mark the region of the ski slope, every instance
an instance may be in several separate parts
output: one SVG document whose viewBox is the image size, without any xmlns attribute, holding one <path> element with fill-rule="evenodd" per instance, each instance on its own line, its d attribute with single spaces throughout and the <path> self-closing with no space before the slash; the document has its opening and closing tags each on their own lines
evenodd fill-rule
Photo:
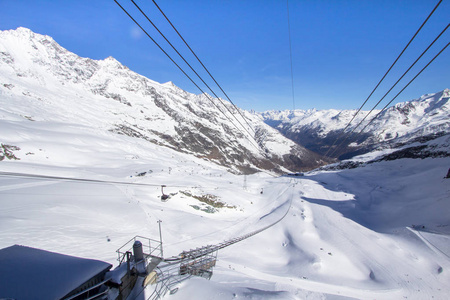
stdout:
<svg viewBox="0 0 450 300">
<path fill-rule="evenodd" d="M 221 262 L 212 281 L 206 284 L 199 280 L 186 282 L 184 287 L 169 299 L 184 299 L 194 294 L 200 298 L 219 299 L 241 298 L 256 299 L 411 299 L 447 299 L 450 292 L 448 268 L 449 264 L 449 184 L 443 178 L 449 159 L 405 160 L 385 162 L 358 169 L 335 172 L 319 172 L 296 180 L 294 203 L 289 215 L 278 225 L 232 248 L 225 250 L 219 255 Z M 214 297 L 209 298 L 213 290 Z"/>
<path fill-rule="evenodd" d="M 76 125 L 65 128 L 65 138 L 59 135 L 61 127 L 37 131 L 10 122 L 1 128 L 12 136 L 16 131 L 15 144 L 21 149 L 14 152 L 20 160 L 5 160 L 0 163 L 0 171 L 132 183 L 144 183 L 150 186 L 99 183 L 6 176 L 0 176 L 0 248 L 20 244 L 70 255 L 103 260 L 117 266 L 115 250 L 136 234 L 159 239 L 157 221 L 161 219 L 165 258 L 185 250 L 219 242 L 265 227 L 285 214 L 291 200 L 292 204 L 287 215 L 281 222 L 257 235 L 220 251 L 211 281 L 195 278 L 184 281 L 175 295 L 166 295 L 166 299 L 307 299 L 447 299 L 450 292 L 450 219 L 450 179 L 443 179 L 450 164 L 450 158 L 407 159 L 371 164 L 351 170 L 310 172 L 301 177 L 272 177 L 263 173 L 246 176 L 234 175 L 212 163 L 151 144 L 112 134 L 101 136 Z M 207 205 L 188 195 L 214 195 L 228 207 L 206 209 Z M 173 194 L 167 202 L 160 201 L 162 183 L 166 194 Z M 40 143 L 26 139 L 27 134 L 39 137 Z"/>
<path fill-rule="evenodd" d="M 45 62 L 40 55 L 35 57 L 37 71 L 25 69 L 30 65 L 23 61 L 24 53 L 15 58 L 3 51 L 4 62 L 0 114 L 0 213 L 0 248 L 18 244 L 70 255 L 101 260 L 117 265 L 115 251 L 135 235 L 159 239 L 158 220 L 162 220 L 162 233 L 165 257 L 175 256 L 184 250 L 222 242 L 262 228 L 279 219 L 289 210 L 285 218 L 274 226 L 252 237 L 220 251 L 212 280 L 193 278 L 180 284 L 177 294 L 166 295 L 165 299 L 447 299 L 450 294 L 450 179 L 444 179 L 450 165 L 450 158 L 402 159 L 368 164 L 349 170 L 310 172 L 301 177 L 273 177 L 263 172 L 247 176 L 232 174 L 228 168 L 199 157 L 201 152 L 179 152 L 150 141 L 164 142 L 157 134 L 148 140 L 131 135 L 119 134 L 111 129 L 111 124 L 143 124 L 149 122 L 164 134 L 172 133 L 172 120 L 158 113 L 157 106 L 147 107 L 154 114 L 143 115 L 144 102 L 135 102 L 136 91 L 128 90 L 121 99 L 113 83 L 109 92 L 99 84 L 77 86 L 95 63 L 63 51 L 48 40 L 54 49 L 80 63 L 86 71 L 78 74 L 71 64 L 51 63 L 51 69 L 59 75 L 58 80 L 42 71 Z M 262 140 L 268 148 L 285 153 L 290 142 L 267 134 Z M 100 63 L 104 68 L 126 73 L 131 81 L 135 77 L 110 58 Z M 168 95 L 173 86 L 157 84 L 162 95 Z M 161 185 L 166 185 L 163 192 L 171 196 L 167 202 L 161 202 Z M 448 152 L 448 142 L 443 140 L 438 147 Z M 235 149 L 242 150 L 243 144 L 234 139 Z M 175 137 L 190 132 L 190 128 L 179 131 Z M 198 112 L 202 111 L 202 100 L 198 98 Z M 126 99 L 132 99 L 134 107 L 127 104 Z M 182 104 L 174 101 L 168 108 Z M 90 182 L 63 178 L 95 180 Z M 26 173 L 45 177 L 27 177 Z M 67 67 L 66 73 L 60 73 L 62 67 Z M 29 289 L 39 288 L 30 283 Z M 154 116 L 149 121 L 144 116 Z"/>
</svg>

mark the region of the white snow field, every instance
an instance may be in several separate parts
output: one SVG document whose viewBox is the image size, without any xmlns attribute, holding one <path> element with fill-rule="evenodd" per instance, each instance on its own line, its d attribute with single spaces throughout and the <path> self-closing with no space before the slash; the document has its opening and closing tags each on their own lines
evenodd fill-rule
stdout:
<svg viewBox="0 0 450 300">
<path fill-rule="evenodd" d="M 202 152 L 203 143 L 198 151 L 191 151 L 189 142 L 184 141 L 184 152 L 175 151 L 167 136 L 177 140 L 197 127 L 181 127 L 187 120 L 196 125 L 197 120 L 182 103 L 192 100 L 196 112 L 211 112 L 200 96 L 182 97 L 182 90 L 172 95 L 173 85 L 155 83 L 132 72 L 111 58 L 100 61 L 79 58 L 58 46 L 50 37 L 39 36 L 39 43 L 29 30 L 21 29 L 13 33 L 4 32 L 0 55 L 0 249 L 17 244 L 80 257 L 101 260 L 117 266 L 116 250 L 136 235 L 159 240 L 158 221 L 162 221 L 164 257 L 176 256 L 182 251 L 235 238 L 267 226 L 285 216 L 280 222 L 259 234 L 219 251 L 217 264 L 211 279 L 193 278 L 181 283 L 177 293 L 165 295 L 166 299 L 450 299 L 450 179 L 444 179 L 450 166 L 450 157 L 385 161 L 362 165 L 358 168 L 336 171 L 313 171 L 297 177 L 276 177 L 263 172 L 245 176 L 238 174 L 237 164 L 225 169 Z M 235 162 L 252 150 L 256 152 L 239 166 L 265 158 L 261 149 L 252 146 L 244 135 L 230 134 L 220 128 L 224 117 L 207 119 L 207 128 L 216 126 L 221 134 L 210 141 L 231 147 L 227 151 L 238 156 Z M 260 142 L 269 150 L 271 161 L 288 153 L 296 145 L 253 117 L 250 124 L 264 130 Z M 440 137 L 436 148 L 448 153 L 449 143 L 448 134 Z M 180 115 L 167 115 L 162 108 L 179 108 Z M 161 185 L 166 185 L 163 192 L 172 196 L 166 203 L 161 201 Z M 114 129 L 119 127 L 134 128 L 127 136 Z M 152 285 L 138 297 L 145 299 L 152 293 Z M 167 100 L 167 105 L 155 105 L 155 98 Z M 443 115 L 442 130 L 449 128 Z M 215 207 L 200 200 L 216 201 Z M 139 138 L 139 132 L 146 132 L 145 138 Z M 144 97 L 154 95 L 153 102 Z M 40 288 L 30 283 L 30 289 Z"/>
<path fill-rule="evenodd" d="M 157 221 L 161 219 L 165 258 L 185 250 L 219 242 L 242 235 L 272 223 L 289 211 L 281 222 L 257 235 L 219 251 L 218 262 L 211 280 L 195 278 L 183 282 L 175 295 L 166 294 L 165 299 L 397 299 L 448 299 L 450 292 L 450 179 L 444 179 L 450 164 L 450 158 L 406 159 L 380 162 L 349 170 L 311 172 L 302 177 L 273 177 L 263 173 L 245 176 L 233 175 L 218 165 L 141 140 L 82 125 L 47 122 L 0 120 L 0 131 L 3 145 L 13 145 L 21 149 L 12 151 L 19 160 L 4 160 L 0 162 L 0 241 L 0 248 L 18 244 L 85 258 L 99 259 L 117 265 L 115 251 L 136 234 L 159 240 Z M 132 183 L 147 183 L 155 186 L 144 186 L 13 176 L 5 172 Z M 213 195 L 230 207 L 213 208 L 188 195 Z M 160 200 L 162 184 L 167 185 L 163 192 L 175 194 L 166 203 Z M 153 291 L 149 285 L 147 295 Z"/>
</svg>

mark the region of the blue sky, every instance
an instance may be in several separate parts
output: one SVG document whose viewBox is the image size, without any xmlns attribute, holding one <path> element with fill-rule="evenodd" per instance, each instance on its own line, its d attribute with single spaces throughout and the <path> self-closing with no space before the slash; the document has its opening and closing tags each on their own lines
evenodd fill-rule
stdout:
<svg viewBox="0 0 450 300">
<path fill-rule="evenodd" d="M 434 0 L 367 0 L 289 1 L 293 57 L 294 101 L 292 97 L 286 0 L 230 0 L 226 1 L 206 0 L 158 0 L 157 2 L 218 81 L 236 105 L 244 109 L 260 111 L 275 109 L 323 109 L 356 109 L 361 105 L 438 1 Z M 111 55 L 132 70 L 158 82 L 172 81 L 178 86 L 192 93 L 200 92 L 137 27 L 112 0 L 45 1 L 41 0 L 0 0 L 0 30 L 14 29 L 20 26 L 29 28 L 38 33 L 50 35 L 65 48 L 83 57 L 101 60 Z M 385 81 L 363 109 L 370 109 L 449 22 L 450 0 L 444 0 L 438 9 Z M 450 87 L 450 49 L 448 49 L 398 97 L 394 103 L 420 97 L 424 94 L 437 92 Z M 208 83 L 218 95 L 223 96 L 156 9 L 150 0 L 135 0 Z M 119 0 L 127 9 L 191 76 L 197 83 L 202 84 L 183 63 L 128 0 Z M 445 34 L 382 103 L 387 103 L 450 39 L 450 29 Z"/>
</svg>

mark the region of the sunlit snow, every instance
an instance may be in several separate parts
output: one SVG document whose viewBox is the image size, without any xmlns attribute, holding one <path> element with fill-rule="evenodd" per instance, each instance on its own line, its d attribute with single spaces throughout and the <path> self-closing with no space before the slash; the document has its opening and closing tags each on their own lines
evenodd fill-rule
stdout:
<svg viewBox="0 0 450 300">
<path fill-rule="evenodd" d="M 138 109 L 145 106 L 156 115 L 159 108 L 145 102 L 131 107 L 118 101 L 109 103 L 102 115 L 97 111 L 103 98 L 91 98 L 77 85 L 67 82 L 67 88 L 48 86 L 54 81 L 45 79 L 45 72 L 39 73 L 48 88 L 36 87 L 36 80 L 11 74 L 5 66 L 1 71 L 4 78 L 11 76 L 10 84 L 16 84 L 14 93 L 2 81 L 0 88 L 0 136 L 2 160 L 0 164 L 0 249 L 18 244 L 74 256 L 101 260 L 117 266 L 116 250 L 137 234 L 159 240 L 158 221 L 162 221 L 162 235 L 165 257 L 176 255 L 182 251 L 231 239 L 264 227 L 286 215 L 282 221 L 257 235 L 219 251 L 217 264 L 211 279 L 193 278 L 179 284 L 177 294 L 165 295 L 165 299 L 447 299 L 450 292 L 450 179 L 445 177 L 450 166 L 450 158 L 401 159 L 364 164 L 357 168 L 331 171 L 313 171 L 297 177 L 277 176 L 261 172 L 250 175 L 237 175 L 209 160 L 175 150 L 144 139 L 118 134 L 109 130 L 112 120 L 144 122 L 145 118 L 132 120 L 134 114 L 122 115 L 120 111 Z M 282 153 L 290 144 L 270 135 L 266 146 Z M 210 195 L 224 203 L 225 207 L 212 207 L 189 195 Z M 172 131 L 171 120 L 149 120 L 161 130 Z M 372 153 L 355 159 L 365 163 L 383 153 Z M 448 137 L 443 137 L 436 146 L 448 150 Z M 163 192 L 171 196 L 167 202 L 161 202 L 161 185 L 166 185 Z M 114 67 L 116 62 L 111 58 L 101 63 L 104 68 Z M 152 291 L 151 284 L 141 296 L 144 300 Z M 171 83 L 165 83 L 160 89 L 176 89 Z M 60 178 L 31 177 L 26 174 Z M 91 179 L 97 182 L 79 181 L 75 179 Z M 75 93 L 81 97 L 68 99 Z"/>
</svg>

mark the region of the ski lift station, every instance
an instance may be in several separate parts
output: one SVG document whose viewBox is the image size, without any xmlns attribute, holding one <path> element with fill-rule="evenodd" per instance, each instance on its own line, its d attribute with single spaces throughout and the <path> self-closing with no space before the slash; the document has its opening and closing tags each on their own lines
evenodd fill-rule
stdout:
<svg viewBox="0 0 450 300">
<path fill-rule="evenodd" d="M 119 265 L 113 269 L 111 264 L 101 261 L 70 256 L 29 247 L 16 245 L 0 250 L 0 299 L 16 300 L 43 299 L 84 300 L 100 300 L 113 299 L 118 300 L 135 299 L 141 296 L 146 289 L 146 300 L 158 300 L 168 292 L 175 294 L 180 283 L 194 276 L 209 280 L 213 274 L 213 268 L 216 267 L 218 251 L 251 237 L 273 226 L 282 220 L 288 214 L 289 208 L 281 218 L 266 226 L 241 236 L 220 243 L 200 247 L 182 252 L 178 255 L 164 258 L 161 231 L 161 221 L 158 221 L 160 234 L 159 241 L 136 235 L 117 250 Z M 292 202 L 292 197 L 288 207 L 290 208 Z"/>
<path fill-rule="evenodd" d="M 104 286 L 106 273 L 111 269 L 112 265 L 102 261 L 80 258 L 23 246 L 15 245 L 0 250 L 0 299 L 89 299 L 90 295 L 101 295 L 108 290 Z"/>
<path fill-rule="evenodd" d="M 29 247 L 16 245 L 0 250 L 0 299 L 16 300 L 43 299 L 83 300 L 92 299 L 102 300 L 111 299 L 136 299 L 147 287 L 151 294 L 147 299 L 159 299 L 168 292 L 172 294 L 178 290 L 176 285 L 192 276 L 196 276 L 210 279 L 212 275 L 212 269 L 216 265 L 217 249 L 210 246 L 183 252 L 180 256 L 167 259 L 163 259 L 162 242 L 140 236 L 136 236 L 130 240 L 117 250 L 119 266 L 112 270 L 112 264 L 101 261 L 70 256 Z"/>
</svg>

